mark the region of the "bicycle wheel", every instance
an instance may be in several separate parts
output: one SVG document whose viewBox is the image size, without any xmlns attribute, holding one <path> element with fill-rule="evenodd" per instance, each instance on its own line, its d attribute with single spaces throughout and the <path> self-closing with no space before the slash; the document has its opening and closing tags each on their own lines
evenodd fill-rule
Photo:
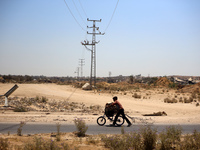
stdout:
<svg viewBox="0 0 200 150">
<path fill-rule="evenodd" d="M 117 126 L 120 126 L 124 124 L 124 118 L 121 116 L 119 116 L 116 122 Z"/>
<path fill-rule="evenodd" d="M 101 116 L 97 118 L 97 124 L 101 126 L 103 126 L 106 122 L 106 118 L 105 120 L 104 116 Z"/>
</svg>

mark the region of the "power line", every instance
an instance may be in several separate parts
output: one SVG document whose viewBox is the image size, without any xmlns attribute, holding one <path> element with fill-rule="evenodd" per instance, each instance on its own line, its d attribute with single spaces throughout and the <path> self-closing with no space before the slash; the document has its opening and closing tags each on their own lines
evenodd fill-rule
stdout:
<svg viewBox="0 0 200 150">
<path fill-rule="evenodd" d="M 66 1 L 64 0 L 65 4 L 73 17 L 76 22 L 82 30 L 86 31 L 79 23 L 73 14 L 68 5 Z"/>
<path fill-rule="evenodd" d="M 117 2 L 114 10 L 110 20 L 104 32 L 107 30 L 112 20 L 114 15 L 119 2 L 119 0 Z"/>
<path fill-rule="evenodd" d="M 80 1 L 80 0 L 79 1 L 80 5 L 86 17 L 87 18 L 88 18 L 86 13 L 83 7 L 81 2 Z"/>
<path fill-rule="evenodd" d="M 82 20 L 85 25 L 87 25 L 84 20 L 79 11 L 74 1 L 75 0 L 72 0 L 73 3 L 78 13 Z"/>
</svg>

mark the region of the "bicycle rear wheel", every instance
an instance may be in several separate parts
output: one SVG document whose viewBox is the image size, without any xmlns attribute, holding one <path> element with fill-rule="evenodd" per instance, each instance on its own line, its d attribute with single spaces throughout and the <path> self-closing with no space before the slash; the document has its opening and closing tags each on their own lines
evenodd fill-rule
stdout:
<svg viewBox="0 0 200 150">
<path fill-rule="evenodd" d="M 103 126 L 106 122 L 106 120 L 104 116 L 101 116 L 97 118 L 97 123 L 99 126 Z"/>
</svg>

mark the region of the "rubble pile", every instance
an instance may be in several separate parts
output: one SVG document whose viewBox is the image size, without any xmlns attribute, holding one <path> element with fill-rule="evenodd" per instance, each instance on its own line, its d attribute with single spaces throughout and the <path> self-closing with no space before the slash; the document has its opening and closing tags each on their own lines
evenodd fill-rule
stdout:
<svg viewBox="0 0 200 150">
<path fill-rule="evenodd" d="M 64 101 L 53 100 L 49 100 L 46 98 L 37 98 L 39 97 L 34 98 L 30 98 L 24 97 L 25 98 L 14 97 L 10 97 L 9 100 L 9 106 L 13 107 L 15 112 L 15 109 L 19 109 L 27 111 L 46 112 L 75 112 L 94 113 L 99 113 L 103 111 L 103 108 L 99 105 L 89 106 L 85 106 L 85 104 L 81 103 L 72 102 Z M 4 104 L 4 98 L 0 98 L 0 106 L 3 106 Z"/>
</svg>

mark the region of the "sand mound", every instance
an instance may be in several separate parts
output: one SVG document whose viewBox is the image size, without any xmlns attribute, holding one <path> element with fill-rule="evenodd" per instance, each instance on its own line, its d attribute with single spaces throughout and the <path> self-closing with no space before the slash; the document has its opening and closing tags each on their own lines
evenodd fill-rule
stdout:
<svg viewBox="0 0 200 150">
<path fill-rule="evenodd" d="M 160 78 L 155 82 L 157 86 L 169 86 L 169 84 L 173 83 L 165 77 L 162 77 Z"/>
<path fill-rule="evenodd" d="M 181 92 L 186 93 L 200 93 L 200 83 L 199 83 L 192 85 L 188 85 L 181 89 Z"/>
</svg>

